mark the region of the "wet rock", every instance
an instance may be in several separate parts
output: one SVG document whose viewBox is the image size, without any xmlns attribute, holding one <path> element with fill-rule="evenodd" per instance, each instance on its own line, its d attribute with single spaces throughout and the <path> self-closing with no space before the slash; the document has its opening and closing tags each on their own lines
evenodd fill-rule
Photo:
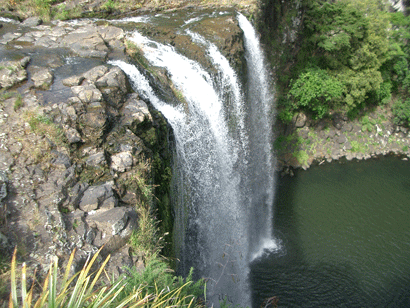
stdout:
<svg viewBox="0 0 410 308">
<path fill-rule="evenodd" d="M 4 45 L 14 40 L 15 39 L 17 39 L 22 36 L 22 33 L 14 32 L 16 33 L 7 32 L 9 33 L 4 34 L 2 38 L 0 40 L 0 44 L 2 44 Z"/>
<path fill-rule="evenodd" d="M 34 84 L 35 87 L 40 89 L 45 90 L 49 89 L 53 81 L 53 75 L 51 71 L 47 68 L 40 68 L 31 76 L 31 80 L 35 83 Z"/>
<path fill-rule="evenodd" d="M 108 182 L 101 185 L 89 187 L 84 193 L 80 201 L 79 206 L 80 209 L 85 212 L 89 212 L 93 210 L 101 209 L 105 209 L 105 210 L 114 208 L 117 205 L 118 201 L 114 194 L 113 187 L 113 182 Z"/>
</svg>

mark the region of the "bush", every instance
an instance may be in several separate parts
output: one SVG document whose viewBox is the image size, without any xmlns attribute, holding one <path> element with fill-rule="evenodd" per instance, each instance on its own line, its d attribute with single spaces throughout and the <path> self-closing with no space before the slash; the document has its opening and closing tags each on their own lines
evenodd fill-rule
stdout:
<svg viewBox="0 0 410 308">
<path fill-rule="evenodd" d="M 293 98 L 295 101 L 297 106 L 313 113 L 314 116 L 318 118 L 322 118 L 328 114 L 330 108 L 334 107 L 338 102 L 339 104 L 343 93 L 343 86 L 340 82 L 330 75 L 324 70 L 316 68 L 311 68 L 300 74 L 298 79 L 293 82 L 289 94 L 289 98 Z"/>
<path fill-rule="evenodd" d="M 393 122 L 397 125 L 410 126 L 410 99 L 408 99 L 403 102 L 402 100 L 397 100 L 394 104 L 392 108 L 393 116 L 394 114 Z"/>
</svg>

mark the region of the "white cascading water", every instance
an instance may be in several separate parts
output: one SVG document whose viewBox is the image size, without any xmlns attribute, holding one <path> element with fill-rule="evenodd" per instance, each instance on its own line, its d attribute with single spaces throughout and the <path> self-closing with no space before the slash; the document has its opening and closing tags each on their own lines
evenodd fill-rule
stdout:
<svg viewBox="0 0 410 308">
<path fill-rule="evenodd" d="M 141 48 L 146 58 L 152 65 L 166 69 L 174 86 L 183 96 L 185 101 L 178 106 L 173 106 L 161 101 L 154 93 L 146 78 L 134 66 L 121 61 L 109 62 L 118 66 L 129 76 L 135 90 L 144 98 L 150 101 L 167 119 L 174 131 L 176 153 L 174 161 L 173 180 L 175 211 L 175 243 L 180 261 L 179 272 L 186 274 L 191 266 L 195 267 L 196 277 L 207 277 L 207 300 L 218 306 L 220 299 L 249 307 L 251 302 L 248 281 L 249 263 L 266 249 L 277 249 L 272 236 L 272 211 L 274 188 L 273 156 L 271 152 L 273 96 L 269 92 L 268 76 L 264 68 L 262 53 L 254 30 L 245 17 L 239 14 L 238 21 L 244 33 L 249 76 L 247 90 L 242 89 L 238 78 L 226 59 L 215 46 L 197 34 L 187 31 L 194 42 L 207 48 L 207 53 L 218 72 L 217 76 L 212 76 L 197 63 L 177 53 L 174 48 L 153 41 L 135 32 L 130 39 Z"/>
</svg>

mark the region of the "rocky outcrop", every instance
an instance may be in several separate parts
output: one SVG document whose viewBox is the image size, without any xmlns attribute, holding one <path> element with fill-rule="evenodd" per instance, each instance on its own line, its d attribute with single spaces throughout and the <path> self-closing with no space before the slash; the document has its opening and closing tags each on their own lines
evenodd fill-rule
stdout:
<svg viewBox="0 0 410 308">
<path fill-rule="evenodd" d="M 286 125 L 279 122 L 277 126 L 279 134 L 276 141 L 276 148 L 278 155 L 278 169 L 288 171 L 292 168 L 300 168 L 307 169 L 314 163 L 320 163 L 329 162 L 343 158 L 350 160 L 355 159 L 359 160 L 366 159 L 380 155 L 395 154 L 410 157 L 410 132 L 407 128 L 394 125 L 392 120 L 394 116 L 390 113 L 386 113 L 386 109 L 378 108 L 354 120 L 349 119 L 339 114 L 334 114 L 332 118 L 320 120 L 314 120 L 301 113 L 295 116 L 292 122 Z"/>
<path fill-rule="evenodd" d="M 139 124 L 144 123 L 144 127 L 151 129 L 154 121 L 146 103 L 140 100 L 137 94 L 132 92 L 125 74 L 116 67 L 101 64 L 79 76 L 68 76 L 62 84 L 71 89 L 72 96 L 58 104 L 41 106 L 37 89 L 50 89 L 52 78 L 48 87 L 43 86 L 50 69 L 39 68 L 33 69 L 39 73 L 31 76 L 35 86 L 21 97 L 22 105 L 18 110 L 14 107 L 18 96 L 13 96 L 2 102 L 2 114 L 0 148 L 0 219 L 7 219 L 7 224 L 1 230 L 1 247 L 3 251 L 17 244 L 30 252 L 26 257 L 34 264 L 40 264 L 45 271 L 51 255 L 66 256 L 76 247 L 80 258 L 104 245 L 104 254 L 123 252 L 131 234 L 138 226 L 135 206 L 139 198 L 135 186 L 123 184 L 129 179 L 140 179 L 144 182 L 149 182 L 150 172 L 142 174 L 141 170 L 149 170 L 149 160 L 151 152 L 133 131 L 143 131 Z M 134 259 L 127 254 L 121 257 L 114 256 L 113 260 L 126 258 L 130 263 Z"/>
<path fill-rule="evenodd" d="M 125 48 L 124 42 L 125 34 L 122 29 L 112 26 L 97 26 L 91 21 L 81 21 L 75 24 L 67 22 L 59 22 L 54 25 L 40 25 L 38 20 L 33 19 L 22 23 L 23 26 L 33 28 L 29 32 L 25 28 L 15 32 L 5 34 L 0 40 L 0 44 L 12 46 L 18 46 L 23 43 L 27 46 L 33 46 L 49 48 L 67 48 L 76 54 L 82 57 L 89 57 L 105 59 L 110 52 L 123 52 Z"/>
</svg>

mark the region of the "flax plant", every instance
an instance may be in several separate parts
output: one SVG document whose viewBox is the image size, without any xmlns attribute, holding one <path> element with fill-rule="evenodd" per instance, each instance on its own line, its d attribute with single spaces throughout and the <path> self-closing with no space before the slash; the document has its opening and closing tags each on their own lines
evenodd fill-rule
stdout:
<svg viewBox="0 0 410 308">
<path fill-rule="evenodd" d="M 116 307 L 143 307 L 149 300 L 151 295 L 142 296 L 142 290 L 138 288 L 119 302 L 115 302 L 116 298 L 122 291 L 125 286 L 124 276 L 111 285 L 99 288 L 95 287 L 110 257 L 108 256 L 95 274 L 90 271 L 101 249 L 91 258 L 87 260 L 81 271 L 69 278 L 69 273 L 74 257 L 75 251 L 71 254 L 61 283 L 58 282 L 58 260 L 56 257 L 51 265 L 43 286 L 42 291 L 37 300 L 33 304 L 33 295 L 34 281 L 28 293 L 27 288 L 26 265 L 23 263 L 21 281 L 21 295 L 20 304 L 17 290 L 16 273 L 16 250 L 13 255 L 11 265 L 11 291 L 9 303 L 9 308 L 15 308 L 19 307 L 28 308 L 37 308 L 46 307 L 50 308 L 65 307 L 69 308 L 92 307 L 104 308 L 109 307 Z"/>
<path fill-rule="evenodd" d="M 69 272 L 74 259 L 75 249 L 71 254 L 63 277 L 60 283 L 58 280 L 58 257 L 51 263 L 49 271 L 46 277 L 40 295 L 34 295 L 34 281 L 27 292 L 27 274 L 26 264 L 23 262 L 21 278 L 21 297 L 18 296 L 18 289 L 16 275 L 16 249 L 13 255 L 11 265 L 11 289 L 9 303 L 9 308 L 41 308 L 45 307 L 50 308 L 81 308 L 85 307 L 92 308 L 106 308 L 111 307 L 120 308 L 125 307 L 129 308 L 144 307 L 156 308 L 169 307 L 185 307 L 189 308 L 204 307 L 198 301 L 197 297 L 193 295 L 185 295 L 189 289 L 192 282 L 191 280 L 173 290 L 168 287 L 161 289 L 155 285 L 154 290 L 148 288 L 143 283 L 130 289 L 125 289 L 127 284 L 126 277 L 122 276 L 108 286 L 99 287 L 100 278 L 110 258 L 110 255 L 105 259 L 96 272 L 90 272 L 101 250 L 101 248 L 92 258 L 88 258 L 82 270 L 69 278 Z"/>
</svg>

